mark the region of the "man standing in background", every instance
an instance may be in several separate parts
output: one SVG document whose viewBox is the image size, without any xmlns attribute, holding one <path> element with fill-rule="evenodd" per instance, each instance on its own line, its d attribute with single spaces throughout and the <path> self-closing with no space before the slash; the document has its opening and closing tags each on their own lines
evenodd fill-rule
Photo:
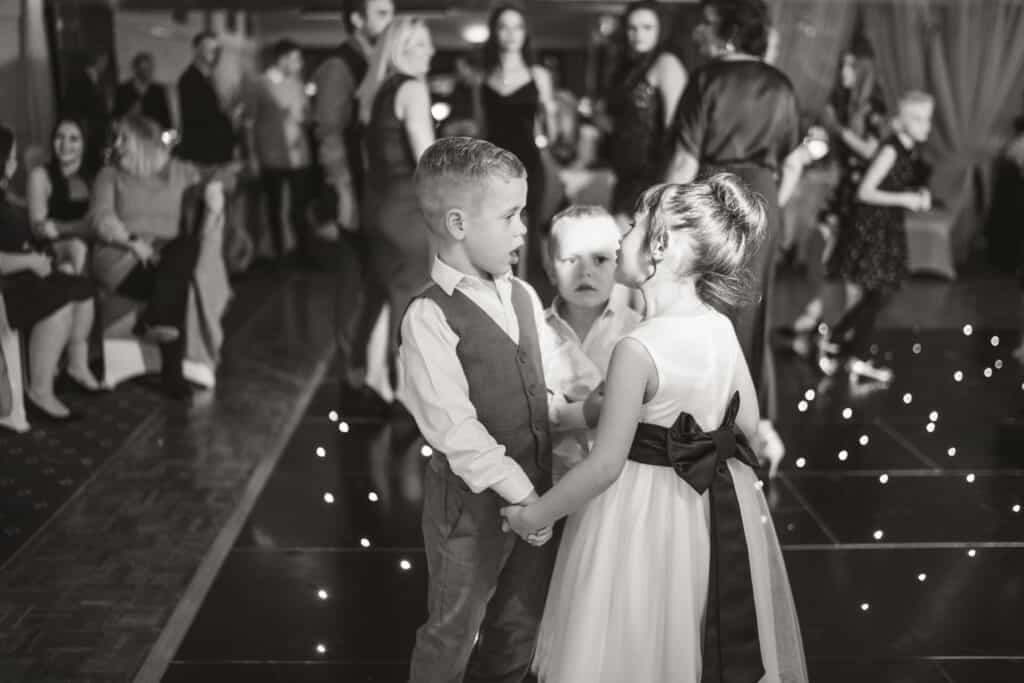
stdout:
<svg viewBox="0 0 1024 683">
<path fill-rule="evenodd" d="M 235 133 L 231 118 L 224 110 L 213 82 L 213 72 L 221 54 L 221 46 L 216 35 L 210 31 L 203 31 L 193 39 L 194 58 L 191 65 L 184 71 L 177 84 L 181 118 L 181 140 L 175 152 L 183 159 L 194 162 L 204 168 L 223 166 L 233 161 L 235 149 Z"/>
<path fill-rule="evenodd" d="M 288 196 L 288 221 L 295 237 L 299 263 L 312 266 L 314 257 L 306 212 L 309 202 L 309 173 L 311 157 L 306 131 L 308 101 L 302 76 L 303 58 L 299 45 L 285 38 L 277 42 L 273 49 L 273 62 L 257 83 L 246 107 L 246 124 L 253 175 L 259 174 L 267 202 L 272 242 L 279 264 L 286 255 L 285 225 L 282 210 L 286 191 Z"/>
<path fill-rule="evenodd" d="M 113 115 L 115 120 L 129 113 L 136 113 L 156 121 L 164 130 L 177 129 L 178 125 L 176 113 L 168 92 L 165 86 L 154 81 L 154 59 L 150 53 L 139 53 L 131 61 L 132 77 L 118 86 L 115 96 Z"/>
<path fill-rule="evenodd" d="M 312 77 L 317 90 L 312 111 L 318 160 L 326 191 L 337 196 L 337 224 L 343 229 L 340 290 L 347 305 L 339 307 L 339 341 L 347 358 L 347 384 L 354 388 L 362 387 L 366 368 L 366 345 L 383 303 L 383 288 L 368 283 L 367 253 L 363 235 L 358 234 L 359 226 L 358 209 L 363 177 L 362 133 L 357 114 L 356 92 L 367 71 L 369 54 L 380 35 L 387 29 L 394 15 L 394 0 L 345 0 L 343 10 L 348 36 L 331 57 L 323 62 Z"/>
</svg>

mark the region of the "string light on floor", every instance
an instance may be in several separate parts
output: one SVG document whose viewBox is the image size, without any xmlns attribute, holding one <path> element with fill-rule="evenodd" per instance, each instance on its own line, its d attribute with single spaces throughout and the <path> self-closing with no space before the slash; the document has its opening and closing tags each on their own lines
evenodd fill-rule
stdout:
<svg viewBox="0 0 1024 683">
<path fill-rule="evenodd" d="M 884 537 L 884 532 L 881 530 L 876 530 L 873 534 L 873 538 L 876 540 L 881 541 Z"/>
<path fill-rule="evenodd" d="M 803 400 L 802 400 L 798 403 L 797 407 L 799 412 L 806 412 L 808 409 L 809 405 L 807 401 Z"/>
<path fill-rule="evenodd" d="M 972 325 L 968 323 L 963 326 L 963 334 L 966 336 L 971 336 L 973 333 L 973 327 Z"/>
<path fill-rule="evenodd" d="M 838 454 L 838 457 L 839 461 L 844 462 L 848 459 L 849 455 L 848 451 L 844 449 L 845 450 L 841 450 Z"/>
<path fill-rule="evenodd" d="M 909 405 L 912 403 L 913 398 L 912 394 L 908 392 L 903 395 L 902 399 L 904 404 Z"/>
<path fill-rule="evenodd" d="M 1000 343 L 1000 338 L 997 336 L 992 336 L 990 340 L 991 346 L 996 347 L 998 347 Z"/>
<path fill-rule="evenodd" d="M 859 437 L 859 444 L 863 447 L 868 445 L 870 441 L 870 437 L 866 434 L 864 434 Z"/>
<path fill-rule="evenodd" d="M 317 593 L 317 597 L 321 600 L 326 600 L 330 597 L 329 596 L 328 592 L 324 589 L 319 589 Z"/>
<path fill-rule="evenodd" d="M 965 479 L 968 484 L 971 484 L 975 482 L 976 478 L 974 473 L 968 473 L 970 474 L 966 475 Z"/>
<path fill-rule="evenodd" d="M 916 343 L 912 346 L 912 350 L 913 354 L 917 355 L 921 353 L 922 349 L 922 345 L 920 343 Z"/>
<path fill-rule="evenodd" d="M 848 420 L 852 418 L 853 412 L 851 408 L 848 407 L 843 409 L 842 414 L 843 419 L 844 419 Z"/>
<path fill-rule="evenodd" d="M 338 412 L 334 410 L 332 410 L 328 413 L 328 417 L 331 422 L 337 422 L 340 418 Z"/>
<path fill-rule="evenodd" d="M 918 581 L 924 583 L 927 579 L 927 575 L 924 573 L 919 573 L 917 576 Z"/>
<path fill-rule="evenodd" d="M 1019 504 L 1014 504 L 1011 509 L 1013 513 L 1020 513 L 1021 509 L 1021 505 Z"/>
<path fill-rule="evenodd" d="M 932 433 L 936 430 L 936 426 L 934 422 L 929 422 L 926 426 L 925 428 L 928 433 Z"/>
<path fill-rule="evenodd" d="M 318 446 L 315 450 L 316 457 L 323 458 L 326 456 L 326 451 L 322 446 Z"/>
<path fill-rule="evenodd" d="M 316 647 L 316 652 L 322 655 L 326 653 L 326 646 L 323 644 L 317 644 Z"/>
<path fill-rule="evenodd" d="M 799 457 L 795 462 L 796 467 L 801 469 L 805 467 L 806 465 L 806 459 L 802 457 Z"/>
<path fill-rule="evenodd" d="M 964 373 L 962 371 L 958 370 L 953 373 L 953 378 L 955 382 L 962 382 L 964 377 Z"/>
<path fill-rule="evenodd" d="M 948 457 L 955 457 L 957 454 L 957 448 L 955 447 L 952 447 L 948 448 L 947 453 Z"/>
<path fill-rule="evenodd" d="M 344 433 L 348 433 L 350 429 L 349 424 L 345 421 L 339 422 L 338 428 L 339 432 Z"/>
<path fill-rule="evenodd" d="M 883 474 L 879 476 L 879 482 L 883 485 L 887 484 L 889 480 L 889 475 L 887 474 Z"/>
<path fill-rule="evenodd" d="M 993 374 L 993 371 L 991 367 L 985 367 L 983 371 L 983 375 L 987 378 L 991 378 Z"/>
<path fill-rule="evenodd" d="M 407 571 L 411 570 L 412 566 L 409 560 L 403 558 L 399 563 L 399 566 L 402 571 Z"/>
<path fill-rule="evenodd" d="M 433 454 L 433 450 L 430 446 L 425 444 L 421 447 L 420 452 L 421 456 L 425 458 L 429 458 Z"/>
<path fill-rule="evenodd" d="M 333 494 L 328 492 L 329 493 L 325 493 L 323 497 L 324 501 L 328 504 L 333 504 L 335 500 Z"/>
<path fill-rule="evenodd" d="M 976 556 L 977 552 L 975 549 L 969 549 L 967 553 L 968 557 L 973 558 Z"/>
<path fill-rule="evenodd" d="M 816 395 L 814 389 L 807 389 L 805 392 L 804 396 L 807 401 L 813 401 Z"/>
<path fill-rule="evenodd" d="M 360 539 L 360 543 L 361 547 L 365 548 L 369 548 L 371 545 L 370 539 L 364 537 Z"/>
<path fill-rule="evenodd" d="M 375 503 L 379 501 L 379 497 L 377 493 L 371 490 L 368 494 L 368 500 L 373 503 Z"/>
<path fill-rule="evenodd" d="M 1000 359 L 998 359 L 994 361 L 994 365 L 995 369 L 999 370 L 1003 368 L 1004 362 Z"/>
<path fill-rule="evenodd" d="M 869 611 L 870 607 L 869 603 L 862 603 L 860 606 L 861 611 L 865 612 Z"/>
</svg>

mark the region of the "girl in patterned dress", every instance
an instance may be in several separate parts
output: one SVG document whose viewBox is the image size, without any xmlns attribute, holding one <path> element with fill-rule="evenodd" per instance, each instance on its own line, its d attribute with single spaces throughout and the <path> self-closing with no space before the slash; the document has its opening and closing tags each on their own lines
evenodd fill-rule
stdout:
<svg viewBox="0 0 1024 683">
<path fill-rule="evenodd" d="M 906 211 L 925 211 L 931 208 L 930 192 L 921 186 L 918 146 L 926 140 L 930 132 L 934 103 L 933 98 L 925 93 L 912 91 L 901 97 L 896 123 L 897 131 L 885 140 L 868 169 L 858 189 L 853 221 L 849 230 L 842 234 L 838 250 L 838 269 L 843 279 L 860 290 L 859 301 L 844 314 L 822 346 L 819 363 L 822 370 L 830 375 L 844 365 L 854 378 L 860 377 L 883 382 L 892 381 L 892 370 L 867 359 L 868 346 L 879 314 L 907 277 L 907 241 L 904 223 Z"/>
</svg>

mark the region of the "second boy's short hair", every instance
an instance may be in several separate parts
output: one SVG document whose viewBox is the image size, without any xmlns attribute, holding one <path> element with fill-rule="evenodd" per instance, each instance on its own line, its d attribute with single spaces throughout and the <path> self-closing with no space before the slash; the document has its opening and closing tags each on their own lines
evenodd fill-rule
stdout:
<svg viewBox="0 0 1024 683">
<path fill-rule="evenodd" d="M 432 230 L 438 230 L 437 224 L 448 209 L 455 193 L 468 186 L 478 186 L 489 178 L 496 177 L 505 179 L 522 178 L 526 175 L 526 168 L 514 154 L 491 143 L 480 139 L 467 137 L 448 137 L 439 139 L 425 150 L 417 165 L 414 178 L 417 195 L 422 210 Z"/>
<path fill-rule="evenodd" d="M 617 224 L 612 214 L 603 207 L 595 205 L 573 205 L 555 214 L 551 221 L 551 232 L 548 247 L 549 254 L 553 258 L 557 257 L 557 251 L 559 247 L 559 224 L 566 221 L 571 221 L 591 219 L 598 219 L 607 220 L 612 229 L 607 233 L 607 245 L 601 244 L 613 249 L 618 247 L 619 232 Z"/>
</svg>

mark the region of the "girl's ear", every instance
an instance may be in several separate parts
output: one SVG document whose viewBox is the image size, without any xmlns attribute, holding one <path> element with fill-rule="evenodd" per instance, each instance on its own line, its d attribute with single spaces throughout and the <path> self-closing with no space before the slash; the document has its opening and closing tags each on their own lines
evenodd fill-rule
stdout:
<svg viewBox="0 0 1024 683">
<path fill-rule="evenodd" d="M 650 253 L 653 261 L 657 263 L 663 261 L 666 254 L 668 237 L 667 233 L 661 235 L 659 238 L 652 241 L 650 247 Z"/>
</svg>

